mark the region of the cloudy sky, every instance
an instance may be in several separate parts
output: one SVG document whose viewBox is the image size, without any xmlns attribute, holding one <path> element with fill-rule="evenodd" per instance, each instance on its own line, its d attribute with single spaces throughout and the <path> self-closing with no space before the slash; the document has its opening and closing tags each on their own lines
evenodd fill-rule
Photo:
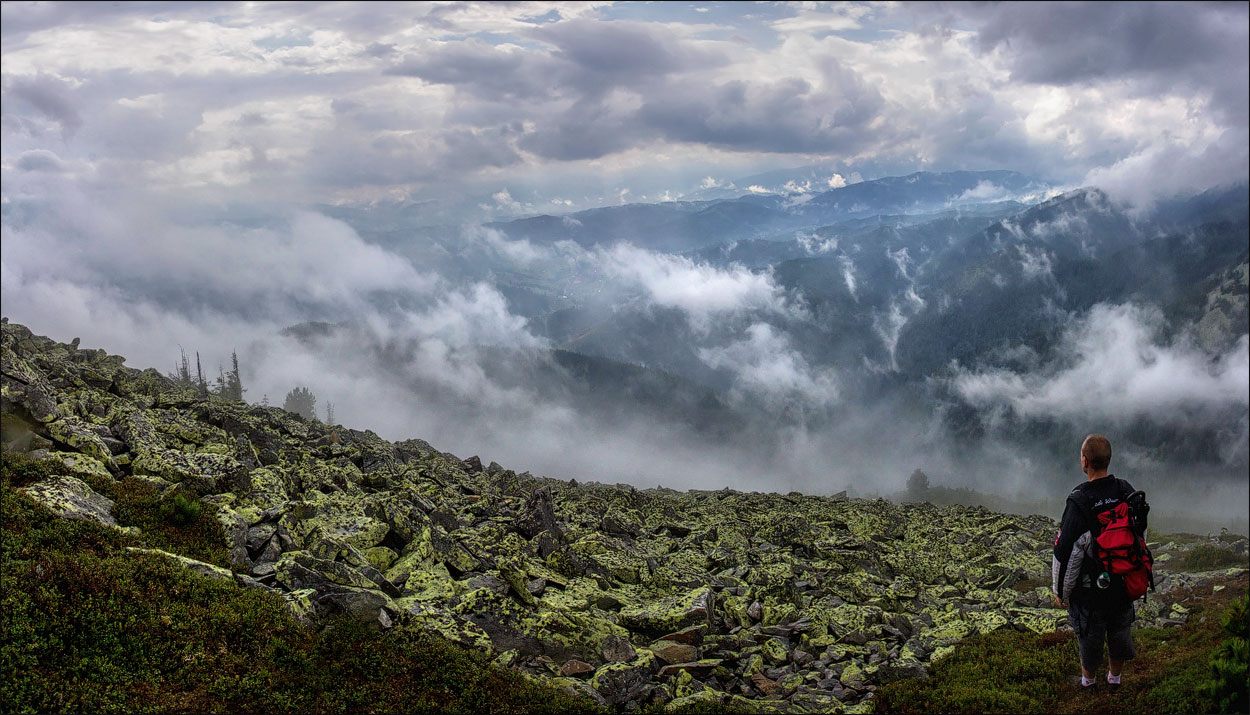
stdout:
<svg viewBox="0 0 1250 715">
<path fill-rule="evenodd" d="M 919 463 L 941 471 L 941 456 L 889 447 L 896 464 L 858 472 L 838 445 L 858 445 L 879 460 L 882 425 L 900 429 L 888 405 L 854 407 L 862 419 L 839 422 L 840 434 L 778 433 L 779 460 L 750 446 L 706 445 L 641 416 L 601 431 L 563 403 L 540 403 L 530 391 L 492 382 L 487 345 L 520 352 L 548 346 L 492 285 L 438 272 L 399 246 L 368 242 L 324 205 L 401 201 L 405 218 L 525 266 L 565 262 L 646 305 L 683 316 L 693 343 L 691 359 L 732 374 L 734 390 L 789 404 L 795 395 L 832 405 L 849 389 L 837 373 L 804 359 L 788 329 L 806 316 L 768 273 L 718 267 L 625 245 L 587 249 L 506 240 L 480 222 L 524 215 L 751 190 L 751 175 L 804 166 L 794 177 L 826 185 L 921 171 L 1010 169 L 1065 187 L 1096 185 L 1131 205 L 1247 179 L 1249 12 L 1247 3 L 934 4 L 908 3 L 2 3 L 0 80 L 0 288 L 4 315 L 50 337 L 126 355 L 131 366 L 173 369 L 180 349 L 202 352 L 211 377 L 236 348 L 251 402 L 308 384 L 342 423 L 401 439 L 419 435 L 443 448 L 557 476 L 606 476 L 641 483 L 832 490 L 849 484 L 892 489 Z M 1091 374 L 1129 376 L 1112 386 L 1144 411 L 1163 407 L 1196 419 L 1211 405 L 1244 409 L 1246 340 L 1214 372 L 1186 347 L 1157 349 L 1153 315 L 1114 305 L 1104 312 L 1124 360 L 1100 361 L 1077 327 L 1068 339 L 1077 366 L 1040 375 L 961 372 L 957 391 L 986 410 L 1009 403 L 1025 414 L 1063 413 L 1064 396 Z M 415 400 L 385 368 L 361 364 L 362 345 L 407 346 L 416 357 L 397 378 L 420 384 L 441 403 Z M 281 333 L 284 328 L 308 320 L 348 322 L 361 330 L 315 354 Z M 920 298 L 912 293 L 878 323 L 889 350 Z M 1000 454 L 980 462 L 1012 474 L 1035 474 L 1026 454 Z M 1161 364 L 1185 378 L 1184 389 L 1159 396 Z M 922 421 L 899 443 L 929 441 L 931 424 Z M 636 474 L 639 452 L 666 455 Z M 1246 452 L 1244 417 L 1234 452 Z M 854 295 L 856 275 L 847 263 L 844 279 Z M 906 254 L 891 257 L 907 277 Z"/>
<path fill-rule="evenodd" d="M 904 3 L 3 3 L 3 201 L 43 196 L 73 187 L 125 189 L 198 206 L 245 201 L 296 204 L 394 199 L 430 201 L 429 220 L 472 220 L 694 194 L 700 187 L 769 169 L 817 164 L 843 176 L 869 178 L 918 170 L 1012 169 L 1068 185 L 1094 183 L 1134 201 L 1244 178 L 1247 171 L 1247 7 L 1246 3 L 934 4 Z"/>
</svg>

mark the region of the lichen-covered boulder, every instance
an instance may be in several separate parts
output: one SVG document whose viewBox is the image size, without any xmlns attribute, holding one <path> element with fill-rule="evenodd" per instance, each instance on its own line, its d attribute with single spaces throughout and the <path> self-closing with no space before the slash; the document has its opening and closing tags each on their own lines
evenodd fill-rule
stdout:
<svg viewBox="0 0 1250 715">
<path fill-rule="evenodd" d="M 648 652 L 640 655 L 632 661 L 607 664 L 599 668 L 590 679 L 590 685 L 609 705 L 623 705 L 640 698 L 647 689 L 653 676 L 658 670 L 656 658 Z"/>
<path fill-rule="evenodd" d="M 491 638 L 484 630 L 472 621 L 437 604 L 426 602 L 413 597 L 402 597 L 395 602 L 403 623 L 411 627 L 483 652 L 490 652 L 492 648 Z"/>
<path fill-rule="evenodd" d="M 90 425 L 75 417 L 67 417 L 50 422 L 46 426 L 48 433 L 53 439 L 66 445 L 81 453 L 98 461 L 108 468 L 110 472 L 116 473 L 118 468 L 114 461 L 112 452 L 102 439 L 110 433 L 107 427 Z"/>
<path fill-rule="evenodd" d="M 72 476 L 58 475 L 43 480 L 19 490 L 31 497 L 60 517 L 90 521 L 112 527 L 119 527 L 113 514 L 114 501 L 98 493 L 83 481 Z"/>
<path fill-rule="evenodd" d="M 202 561 L 186 557 L 159 549 L 135 547 L 127 547 L 127 550 L 133 553 L 145 554 L 158 556 L 176 561 L 189 570 L 208 579 L 231 581 L 235 580 L 233 572 L 228 569 Z"/>
<path fill-rule="evenodd" d="M 40 371 L 5 346 L 0 352 L 0 408 L 6 413 L 17 413 L 22 416 L 27 416 L 36 423 L 47 423 L 56 419 L 59 415 L 54 397 L 56 391 Z"/>
<path fill-rule="evenodd" d="M 693 625 L 710 625 L 712 613 L 715 607 L 715 595 L 709 587 L 700 587 L 682 595 L 657 600 L 624 608 L 620 613 L 619 622 L 628 629 L 647 635 L 658 636 Z"/>
<path fill-rule="evenodd" d="M 298 548 L 306 548 L 316 541 L 327 539 L 340 540 L 358 549 L 366 550 L 380 544 L 391 529 L 386 523 L 366 515 L 361 503 L 348 494 L 338 493 L 326 494 L 314 492 L 300 502 L 292 502 L 289 510 L 282 515 L 279 523 L 284 526 Z"/>
<path fill-rule="evenodd" d="M 131 467 L 135 473 L 157 476 L 172 482 L 180 483 L 199 495 L 216 494 L 229 489 L 246 473 L 246 468 L 230 455 L 207 453 L 190 453 L 167 449 L 151 449 L 142 451 L 132 460 Z"/>
</svg>

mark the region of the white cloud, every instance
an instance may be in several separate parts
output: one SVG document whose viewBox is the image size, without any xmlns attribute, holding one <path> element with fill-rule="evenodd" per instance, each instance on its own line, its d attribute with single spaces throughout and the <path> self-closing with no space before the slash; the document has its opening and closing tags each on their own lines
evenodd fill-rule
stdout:
<svg viewBox="0 0 1250 715">
<path fill-rule="evenodd" d="M 549 258 L 549 252 L 536 246 L 528 240 L 524 239 L 511 240 L 496 228 L 480 227 L 465 227 L 462 232 L 465 241 L 477 241 L 483 244 L 496 255 L 521 266 L 529 266 Z M 576 220 L 565 217 L 566 224 L 571 221 L 576 223 Z"/>
<path fill-rule="evenodd" d="M 925 301 L 918 296 L 913 287 L 908 287 L 901 296 L 892 299 L 886 312 L 873 315 L 873 328 L 882 341 L 888 355 L 890 370 L 897 370 L 896 352 L 898 343 L 904 326 L 913 317 L 925 306 Z"/>
<path fill-rule="evenodd" d="M 955 199 L 956 202 L 971 201 L 990 201 L 1001 200 L 1007 197 L 1007 192 L 1000 186 L 990 181 L 984 180 L 979 182 L 976 186 L 963 192 L 960 196 Z"/>
<path fill-rule="evenodd" d="M 795 236 L 797 241 L 809 255 L 823 254 L 830 253 L 837 250 L 839 241 L 837 236 L 833 236 L 823 239 L 817 235 L 804 232 L 798 232 Z"/>
<path fill-rule="evenodd" d="M 1250 130 L 1243 126 L 1218 132 L 1212 127 L 1206 136 L 1189 141 L 1181 141 L 1162 139 L 1148 144 L 1109 165 L 1092 168 L 1085 176 L 1084 183 L 1104 189 L 1113 199 L 1134 206 L 1140 211 L 1149 210 L 1157 200 L 1181 195 L 1198 187 L 1227 185 L 1246 180 L 1246 168 L 1250 163 Z"/>
<path fill-rule="evenodd" d="M 1020 256 L 1022 274 L 1025 280 L 1033 280 L 1048 279 L 1053 277 L 1051 255 L 1043 248 L 1039 248 L 1035 251 L 1031 250 L 1022 243 L 1018 243 L 1016 247 Z"/>
<path fill-rule="evenodd" d="M 779 314 L 794 314 L 798 309 L 788 304 L 784 293 L 775 283 L 769 273 L 757 273 L 737 265 L 722 269 L 679 256 L 656 253 L 627 244 L 619 244 L 598 253 L 597 258 L 602 270 L 609 276 L 629 286 L 636 286 L 644 291 L 649 301 L 659 306 L 680 309 L 688 315 L 693 327 L 706 331 L 712 318 L 721 315 L 757 311 Z"/>
<path fill-rule="evenodd" d="M 726 369 L 733 373 L 737 389 L 766 398 L 775 405 L 794 403 L 815 406 L 825 406 L 835 403 L 839 396 L 838 382 L 833 370 L 810 366 L 802 355 L 792 347 L 787 336 L 767 323 L 755 323 L 747 328 L 745 337 L 722 347 L 701 348 L 698 352 L 700 359 L 713 368 Z"/>
<path fill-rule="evenodd" d="M 847 288 L 853 299 L 858 300 L 856 289 L 855 268 L 852 259 L 847 255 L 844 254 L 838 257 L 842 270 L 842 274 Z"/>
<path fill-rule="evenodd" d="M 999 369 L 981 372 L 962 371 L 954 380 L 955 391 L 971 404 L 983 407 L 1001 406 L 1025 417 L 1059 418 L 1083 425 L 1127 425 L 1140 418 L 1183 427 L 1223 421 L 1231 410 L 1244 412 L 1250 399 L 1250 359 L 1245 335 L 1230 352 L 1211 358 L 1181 336 L 1167 343 L 1161 340 L 1163 317 L 1156 309 L 1127 305 L 1099 304 L 1068 330 L 1058 351 L 1059 361 L 1048 370 L 1024 374 Z"/>
</svg>

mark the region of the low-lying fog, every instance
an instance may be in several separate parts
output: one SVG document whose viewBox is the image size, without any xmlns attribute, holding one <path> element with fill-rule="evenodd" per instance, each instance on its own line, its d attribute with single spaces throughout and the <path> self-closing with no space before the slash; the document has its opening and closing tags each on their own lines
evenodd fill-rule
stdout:
<svg viewBox="0 0 1250 715">
<path fill-rule="evenodd" d="M 440 449 L 551 477 L 665 487 L 891 495 L 902 491 L 913 469 L 924 469 L 934 486 L 971 488 L 1056 517 L 1066 492 L 1082 478 L 1076 454 L 1084 432 L 1104 432 L 1118 445 L 1111 470 L 1147 490 L 1157 517 L 1174 528 L 1247 530 L 1247 338 L 1213 358 L 1180 336 L 1163 336 L 1157 311 L 1129 304 L 1103 304 L 1072 320 L 1057 362 L 1022 371 L 960 367 L 897 389 L 876 389 L 891 380 L 888 364 L 843 367 L 816 363 L 795 347 L 795 327 L 812 320 L 799 296 L 781 289 L 770 272 L 724 267 L 626 245 L 589 249 L 569 245 L 537 246 L 478 229 L 461 234 L 523 264 L 568 260 L 600 282 L 602 293 L 627 299 L 632 310 L 661 311 L 683 322 L 689 351 L 723 382 L 714 393 L 696 382 L 672 378 L 671 393 L 631 400 L 629 386 L 580 382 L 550 360 L 551 344 L 489 283 L 442 276 L 388 249 L 367 242 L 345 223 L 305 210 L 282 215 L 260 227 L 224 222 L 187 224 L 156 208 L 141 210 L 67 190 L 63 206 L 4 223 L 3 314 L 41 334 L 125 355 L 130 366 L 172 371 L 182 349 L 200 354 L 210 379 L 237 349 L 247 401 L 281 406 L 287 390 L 306 385 L 317 397 L 319 418 L 332 403 L 336 422 L 395 440 L 422 437 Z M 1201 465 L 1162 461 L 1146 445 L 1124 447 L 1116 435 L 1145 422 L 1161 427 L 1205 425 L 1218 439 Z M 978 410 L 976 429 L 953 435 L 945 413 L 954 394 Z M 1046 423 L 1046 437 L 1033 439 L 1019 430 L 1030 420 Z M 308 320 L 336 324 L 320 330 L 283 332 Z M 713 403 L 689 402 L 703 390 Z"/>
</svg>

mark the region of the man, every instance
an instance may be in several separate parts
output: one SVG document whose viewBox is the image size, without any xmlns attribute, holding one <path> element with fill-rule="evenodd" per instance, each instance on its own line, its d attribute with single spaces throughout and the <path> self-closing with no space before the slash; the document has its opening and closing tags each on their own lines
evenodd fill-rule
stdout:
<svg viewBox="0 0 1250 715">
<path fill-rule="evenodd" d="M 1113 690 L 1120 685 L 1123 664 L 1135 655 L 1130 625 L 1135 618 L 1134 605 L 1124 589 L 1103 573 L 1104 567 L 1088 548 L 1097 535 L 1099 513 L 1113 509 L 1133 493 L 1133 488 L 1125 481 L 1108 474 L 1111 452 L 1110 441 L 1102 435 L 1093 434 L 1085 437 L 1080 454 L 1081 467 L 1088 479 L 1074 488 L 1067 499 L 1053 553 L 1052 585 L 1056 607 L 1067 606 L 1069 623 L 1077 635 L 1082 674 L 1080 681 L 1081 687 L 1092 687 L 1096 681 L 1096 673 L 1102 661 L 1103 643 L 1107 643 L 1110 659 L 1106 681 Z"/>
</svg>

